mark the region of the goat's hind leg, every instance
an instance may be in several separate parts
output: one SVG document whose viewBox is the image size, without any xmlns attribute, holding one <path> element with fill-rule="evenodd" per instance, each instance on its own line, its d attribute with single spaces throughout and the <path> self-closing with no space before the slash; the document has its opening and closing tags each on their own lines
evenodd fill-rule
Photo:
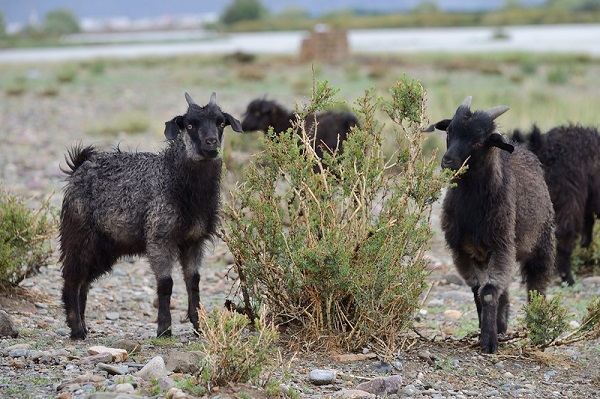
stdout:
<svg viewBox="0 0 600 399">
<path fill-rule="evenodd" d="M 73 339 L 85 339 L 87 335 L 87 330 L 84 319 L 85 307 L 87 296 L 87 288 L 83 288 L 86 277 L 80 271 L 86 269 L 83 267 L 79 268 L 72 260 L 66 260 L 63 264 L 63 277 L 64 281 L 62 293 L 62 299 L 66 315 L 66 321 L 71 331 L 70 336 Z"/>
<path fill-rule="evenodd" d="M 530 297 L 530 292 L 534 290 L 541 294 L 545 294 L 546 289 L 551 281 L 554 271 L 555 254 L 554 253 L 554 240 L 552 228 L 545 229 L 545 235 L 536 249 L 522 264 L 522 268 L 521 272 L 527 286 L 528 300 Z M 560 243 L 556 259 L 558 264 L 560 255 Z M 566 264 L 567 268 L 569 268 L 569 263 Z"/>
</svg>

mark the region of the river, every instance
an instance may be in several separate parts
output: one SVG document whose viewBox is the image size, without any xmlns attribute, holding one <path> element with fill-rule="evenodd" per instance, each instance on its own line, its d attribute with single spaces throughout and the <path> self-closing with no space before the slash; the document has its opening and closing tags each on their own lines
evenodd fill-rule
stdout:
<svg viewBox="0 0 600 399">
<path fill-rule="evenodd" d="M 404 29 L 350 30 L 348 34 L 351 52 L 358 53 L 477 52 L 504 52 L 509 51 L 559 53 L 580 53 L 595 57 L 600 55 L 600 24 L 569 25 L 510 26 L 502 28 L 503 39 L 496 38 L 497 28 L 487 27 Z M 145 43 L 141 42 L 126 44 L 118 41 L 113 44 L 76 45 L 52 48 L 4 49 L 0 51 L 0 63 L 15 62 L 45 62 L 99 58 L 156 56 L 161 57 L 186 54 L 228 54 L 236 51 L 260 54 L 298 54 L 302 39 L 308 34 L 303 31 L 239 33 L 222 36 L 198 36 L 197 31 L 189 40 L 183 41 Z"/>
</svg>

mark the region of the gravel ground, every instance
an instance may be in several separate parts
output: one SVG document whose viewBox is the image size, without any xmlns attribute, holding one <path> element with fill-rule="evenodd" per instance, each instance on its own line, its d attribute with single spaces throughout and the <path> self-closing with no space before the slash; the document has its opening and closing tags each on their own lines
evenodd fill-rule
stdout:
<svg viewBox="0 0 600 399">
<path fill-rule="evenodd" d="M 405 347 L 392 363 L 383 363 L 366 350 L 363 360 L 336 361 L 327 353 L 284 354 L 287 376 L 281 381 L 306 398 L 345 397 L 370 397 L 363 391 L 354 391 L 358 384 L 380 377 L 399 376 L 395 390 L 378 391 L 380 396 L 425 398 L 508 397 L 537 398 L 591 398 L 600 396 L 600 340 L 587 341 L 537 352 L 523 351 L 521 341 L 501 343 L 499 355 L 481 355 L 477 347 L 476 313 L 470 291 L 455 274 L 441 239 L 438 234 L 431 242 L 430 289 Z M 0 396 L 10 398 L 83 398 L 95 391 L 111 392 L 102 397 L 136 397 L 157 395 L 144 389 L 148 383 L 136 373 L 152 359 L 161 354 L 170 370 L 183 370 L 185 346 L 194 340 L 190 324 L 183 321 L 187 299 L 180 275 L 175 276 L 173 321 L 176 340 L 171 345 L 161 346 L 151 339 L 155 335 L 154 279 L 144 258 L 117 263 L 113 273 L 97 282 L 90 292 L 87 315 L 92 335 L 84 343 L 69 340 L 60 302 L 61 270 L 55 255 L 39 274 L 23 281 L 19 292 L 0 294 L 0 308 L 9 314 L 20 333 L 17 339 L 0 339 Z M 104 137 L 82 138 L 81 128 L 91 114 L 122 106 L 123 98 L 117 96 L 111 105 L 93 105 L 75 98 L 38 98 L 34 93 L 8 98 L 2 92 L 0 116 L 2 139 L 0 150 L 0 179 L 9 190 L 37 202 L 54 192 L 50 202 L 59 207 L 63 182 L 58 166 L 66 149 L 71 143 L 82 141 L 105 145 L 125 142 L 125 148 L 155 149 L 161 146 L 159 135 L 152 134 L 129 137 Z M 232 285 L 227 273 L 233 258 L 220 241 L 210 249 L 201 275 L 201 300 L 208 309 L 222 304 Z M 564 301 L 574 315 L 571 321 L 576 323 L 586 304 L 600 293 L 600 276 L 580 276 L 575 287 L 566 289 L 552 288 L 551 295 L 563 291 Z M 90 360 L 88 350 L 95 345 L 128 347 L 133 352 L 124 364 L 110 359 Z M 211 392 L 210 397 L 265 397 L 265 390 L 236 385 Z M 511 289 L 512 309 L 508 335 L 518 330 L 517 316 L 526 296 L 516 277 Z M 317 386 L 310 373 L 315 370 L 335 371 L 333 380 Z M 167 377 L 160 397 L 192 397 L 171 386 L 172 380 Z M 163 98 L 152 112 L 171 108 Z M 437 228 L 437 206 L 432 223 Z"/>
</svg>

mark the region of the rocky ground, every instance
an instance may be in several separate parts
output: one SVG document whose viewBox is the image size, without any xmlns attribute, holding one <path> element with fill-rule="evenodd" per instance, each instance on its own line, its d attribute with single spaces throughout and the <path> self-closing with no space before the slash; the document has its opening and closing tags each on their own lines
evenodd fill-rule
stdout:
<svg viewBox="0 0 600 399">
<path fill-rule="evenodd" d="M 23 281 L 18 291 L 0 293 L 0 309 L 6 311 L 19 333 L 19 338 L 0 338 L 0 398 L 61 398 L 200 397 L 190 388 L 174 386 L 175 377 L 189 375 L 198 361 L 185 348 L 195 340 L 189 323 L 183 321 L 187 300 L 180 275 L 175 276 L 174 299 L 174 340 L 165 343 L 154 339 L 156 311 L 153 305 L 155 285 L 154 278 L 144 259 L 131 259 L 117 264 L 113 273 L 97 282 L 90 292 L 87 315 L 91 333 L 88 340 L 75 342 L 69 339 L 60 302 L 61 275 L 55 255 L 36 275 Z M 391 363 L 384 363 L 368 350 L 351 358 L 334 358 L 331 353 L 288 353 L 282 348 L 284 362 L 277 375 L 283 385 L 306 398 L 340 397 L 344 398 L 375 397 L 356 387 L 371 380 L 371 387 L 361 387 L 380 396 L 426 398 L 591 398 L 600 396 L 600 340 L 586 341 L 536 352 L 523 349 L 523 339 L 501 343 L 499 355 L 482 355 L 477 348 L 477 316 L 470 291 L 454 272 L 441 239 L 438 234 L 431 242 L 429 282 L 432 288 L 425 297 L 413 331 L 408 333 L 405 346 Z M 56 190 L 51 202 L 59 205 L 61 181 L 58 166 L 67 145 L 81 138 L 74 127 L 85 118 L 90 106 L 72 107 L 68 117 L 61 116 L 51 99 L 42 99 L 34 107 L 32 99 L 4 99 L 1 123 L 4 134 L 0 157 L 0 178 L 8 189 L 37 201 Z M 201 299 L 206 308 L 221 306 L 228 295 L 231 284 L 228 273 L 232 259 L 223 243 L 217 242 L 210 250 L 202 270 Z M 590 300 L 600 294 L 600 276 L 579 276 L 576 286 L 569 288 L 553 287 L 551 296 L 561 292 L 571 313 L 570 320 L 575 326 Z M 213 390 L 208 396 L 215 398 L 240 398 L 265 397 L 267 392 L 259 387 L 233 385 Z M 517 319 L 526 296 L 516 276 L 511 288 L 512 302 L 509 337 L 521 329 Z M 128 359 L 119 362 L 122 353 L 91 355 L 90 350 L 99 345 L 128 351 Z M 53 123 L 54 131 L 44 127 Z"/>
</svg>

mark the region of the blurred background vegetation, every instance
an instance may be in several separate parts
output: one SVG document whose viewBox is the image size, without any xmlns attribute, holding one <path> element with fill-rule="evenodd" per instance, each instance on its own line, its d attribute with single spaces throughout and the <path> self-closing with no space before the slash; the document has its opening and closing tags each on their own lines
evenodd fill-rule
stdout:
<svg viewBox="0 0 600 399">
<path fill-rule="evenodd" d="M 521 0 L 506 0 L 500 9 L 473 11 L 446 11 L 441 9 L 435 0 L 422 0 L 413 8 L 404 12 L 385 13 L 357 9 L 343 8 L 318 15 L 312 15 L 300 5 L 286 8 L 277 12 L 272 12 L 259 0 L 230 0 L 216 21 L 206 23 L 202 28 L 219 32 L 235 32 L 309 30 L 319 24 L 326 24 L 334 28 L 351 29 L 362 29 L 420 27 L 493 26 L 578 23 L 600 23 L 600 0 L 546 0 L 541 3 L 533 5 Z M 74 13 L 67 9 L 57 9 L 47 13 L 38 24 L 26 26 L 17 33 L 8 34 L 4 15 L 0 11 L 0 48 L 60 45 L 67 45 L 59 40 L 61 36 L 81 32 L 80 24 Z"/>
</svg>

